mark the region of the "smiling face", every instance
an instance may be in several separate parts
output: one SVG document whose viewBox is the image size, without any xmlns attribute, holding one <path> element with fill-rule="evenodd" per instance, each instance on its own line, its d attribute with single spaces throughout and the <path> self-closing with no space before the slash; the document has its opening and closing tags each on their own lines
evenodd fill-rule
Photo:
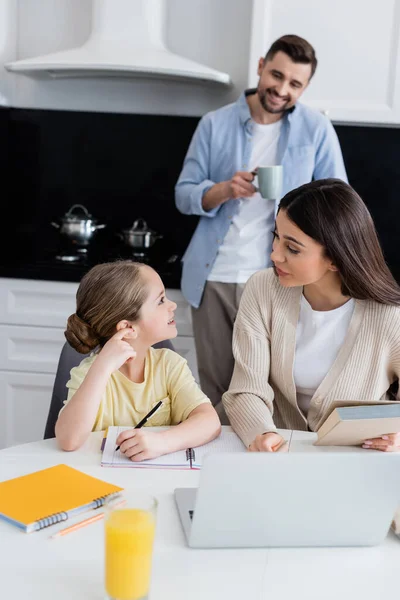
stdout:
<svg viewBox="0 0 400 600">
<path fill-rule="evenodd" d="M 265 62 L 263 58 L 259 59 L 258 74 L 260 77 L 257 89 L 258 98 L 265 111 L 274 114 L 282 113 L 295 105 L 296 102 L 308 85 L 311 75 L 311 64 L 294 63 L 289 56 L 283 52 L 279 50 L 272 59 Z"/>
<path fill-rule="evenodd" d="M 137 331 L 138 339 L 142 345 L 149 346 L 164 340 L 177 337 L 177 330 L 174 315 L 177 305 L 166 297 L 164 286 L 160 277 L 151 267 L 143 266 L 141 274 L 143 283 L 146 287 L 148 295 L 140 310 L 140 317 L 133 325 L 134 330 Z"/>
<path fill-rule="evenodd" d="M 319 283 L 323 283 L 334 276 L 338 276 L 337 271 L 331 260 L 324 255 L 324 248 L 312 238 L 307 235 L 289 219 L 285 210 L 281 209 L 277 214 L 271 258 L 274 264 L 276 273 L 282 286 L 287 287 L 304 286 Z"/>
</svg>

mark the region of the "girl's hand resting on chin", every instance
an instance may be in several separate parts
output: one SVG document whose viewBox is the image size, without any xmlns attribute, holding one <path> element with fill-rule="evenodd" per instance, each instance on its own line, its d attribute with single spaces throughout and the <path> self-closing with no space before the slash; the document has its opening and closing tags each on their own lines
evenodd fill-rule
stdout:
<svg viewBox="0 0 400 600">
<path fill-rule="evenodd" d="M 385 452 L 393 452 L 400 451 L 400 432 L 396 433 L 388 434 L 382 436 L 378 438 L 374 438 L 364 441 L 361 448 L 379 450 Z"/>
<path fill-rule="evenodd" d="M 286 452 L 288 448 L 284 438 L 277 433 L 269 432 L 270 433 L 259 434 L 255 439 L 250 445 L 248 449 L 251 452 L 275 452 L 281 449 L 281 447 L 284 452 L 283 445 L 285 444 Z"/>
</svg>

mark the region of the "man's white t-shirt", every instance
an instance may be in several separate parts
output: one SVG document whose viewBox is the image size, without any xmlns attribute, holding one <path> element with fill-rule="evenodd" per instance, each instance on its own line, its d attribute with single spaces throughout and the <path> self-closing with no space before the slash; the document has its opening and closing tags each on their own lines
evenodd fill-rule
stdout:
<svg viewBox="0 0 400 600">
<path fill-rule="evenodd" d="M 241 199 L 239 210 L 231 222 L 228 232 L 220 247 L 212 269 L 207 280 L 228 283 L 246 283 L 250 276 L 257 271 L 271 265 L 270 255 L 275 218 L 275 201 L 264 199 L 258 191 L 252 197 Z M 275 123 L 266 125 L 254 123 L 252 142 L 252 150 L 249 162 L 249 172 L 260 166 L 277 165 L 277 153 L 282 124 L 282 119 Z M 253 183 L 258 188 L 257 176 Z"/>
</svg>

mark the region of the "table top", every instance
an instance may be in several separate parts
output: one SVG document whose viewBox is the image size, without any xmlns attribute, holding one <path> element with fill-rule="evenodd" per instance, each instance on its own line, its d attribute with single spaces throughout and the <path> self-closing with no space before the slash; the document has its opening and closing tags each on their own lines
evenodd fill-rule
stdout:
<svg viewBox="0 0 400 600">
<path fill-rule="evenodd" d="M 157 496 L 159 505 L 150 600 L 219 600 L 223 597 L 233 600 L 276 598 L 287 600 L 294 598 L 298 600 L 343 600 L 352 599 L 375 600 L 388 594 L 397 598 L 398 591 L 400 555 L 400 541 L 391 531 L 381 546 L 369 548 L 319 548 L 235 549 L 197 550 L 187 548 L 172 494 L 176 487 L 197 487 L 200 472 L 151 469 L 101 468 L 100 463 L 100 449 L 102 434 L 92 433 L 89 440 L 80 450 L 70 453 L 60 451 L 53 439 L 8 448 L 0 451 L 0 481 L 25 474 L 61 463 L 65 463 L 91 475 L 121 486 L 145 490 Z M 4 521 L 0 521 L 0 567 L 1 597 L 5 599 L 54 600 L 96 600 L 104 598 L 103 583 L 103 522 L 99 521 L 58 539 L 50 539 L 50 535 L 64 524 L 27 535 Z M 326 451 L 326 448 L 311 446 L 316 434 L 297 432 L 292 438 L 290 451 Z"/>
</svg>

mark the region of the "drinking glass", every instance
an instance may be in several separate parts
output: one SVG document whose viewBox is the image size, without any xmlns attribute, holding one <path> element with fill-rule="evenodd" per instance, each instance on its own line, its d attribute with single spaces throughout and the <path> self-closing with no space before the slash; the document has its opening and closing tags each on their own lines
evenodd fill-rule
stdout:
<svg viewBox="0 0 400 600">
<path fill-rule="evenodd" d="M 153 496 L 139 491 L 130 491 L 124 490 L 122 493 L 108 499 L 105 504 L 105 588 L 108 600 L 147 600 L 149 592 L 154 538 L 155 534 L 157 501 Z"/>
</svg>

